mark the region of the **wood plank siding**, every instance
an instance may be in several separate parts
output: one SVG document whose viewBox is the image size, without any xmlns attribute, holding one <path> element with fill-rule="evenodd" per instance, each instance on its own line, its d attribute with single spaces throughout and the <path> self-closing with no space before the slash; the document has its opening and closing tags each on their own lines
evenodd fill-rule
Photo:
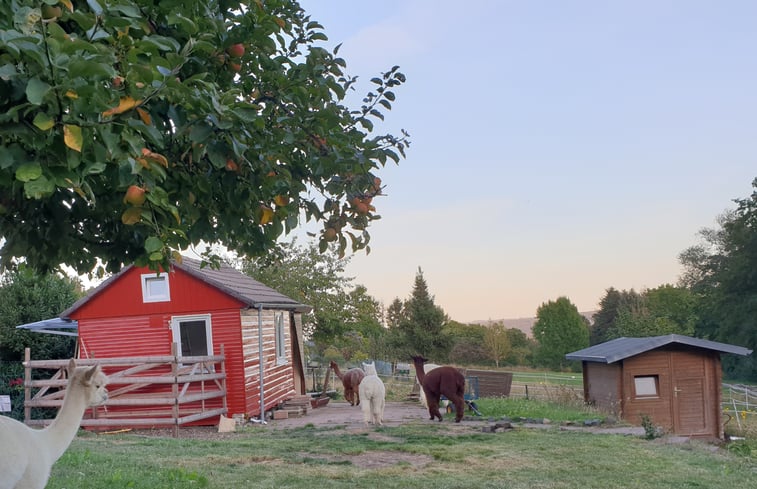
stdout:
<svg viewBox="0 0 757 489">
<path fill-rule="evenodd" d="M 622 371 L 620 365 L 616 364 L 604 364 L 584 362 L 583 368 L 584 384 L 584 396 L 588 403 L 614 415 L 619 416 L 621 412 L 621 401 L 622 397 L 621 388 L 621 375 Z"/>
<path fill-rule="evenodd" d="M 290 316 L 286 311 L 279 311 L 263 310 L 260 316 L 260 321 L 263 331 L 263 365 L 265 374 L 263 380 L 265 411 L 296 395 L 292 366 L 292 358 Z M 260 413 L 260 389 L 259 322 L 258 311 L 250 309 L 241 313 L 242 347 L 244 360 L 244 371 L 247 412 Z M 275 319 L 276 314 L 284 314 L 285 332 L 286 363 L 278 364 L 276 352 Z"/>
<path fill-rule="evenodd" d="M 643 415 L 649 416 L 654 424 L 668 431 L 687 436 L 720 438 L 722 434 L 720 423 L 719 367 L 720 369 L 719 355 L 715 352 L 676 346 L 671 346 L 626 359 L 623 363 L 624 419 L 638 423 Z M 635 389 L 635 378 L 640 376 L 651 376 L 657 379 L 659 392 L 657 396 L 639 396 Z"/>
</svg>

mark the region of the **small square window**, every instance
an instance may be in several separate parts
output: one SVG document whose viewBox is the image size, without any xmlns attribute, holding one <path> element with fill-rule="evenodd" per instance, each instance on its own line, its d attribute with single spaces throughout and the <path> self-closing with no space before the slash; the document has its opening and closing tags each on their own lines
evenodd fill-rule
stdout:
<svg viewBox="0 0 757 489">
<path fill-rule="evenodd" d="M 167 274 L 144 274 L 141 276 L 142 286 L 143 302 L 147 303 L 152 302 L 165 302 L 170 301 L 170 294 L 168 276 Z"/>
<path fill-rule="evenodd" d="M 635 376 L 634 379 L 635 397 L 658 397 L 658 385 L 659 383 L 657 374 L 652 376 Z"/>
</svg>

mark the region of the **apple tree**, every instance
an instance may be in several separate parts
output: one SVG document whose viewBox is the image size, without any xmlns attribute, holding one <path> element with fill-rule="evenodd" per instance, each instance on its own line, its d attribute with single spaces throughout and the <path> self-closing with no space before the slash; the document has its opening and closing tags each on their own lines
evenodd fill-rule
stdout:
<svg viewBox="0 0 757 489">
<path fill-rule="evenodd" d="M 345 96 L 355 88 L 356 78 L 346 74 L 346 61 L 318 45 L 327 39 L 322 27 L 293 0 L 10 0 L 0 3 L 0 265 L 6 266 L 20 259 L 44 272 L 65 263 L 81 273 L 116 271 L 126 262 L 162 268 L 183 249 L 201 243 L 220 243 L 246 256 L 262 255 L 273 247 L 277 239 L 307 220 L 321 223 L 320 248 L 334 242 L 340 251 L 369 249 L 368 224 L 377 217 L 374 199 L 383 192 L 377 170 L 404 157 L 408 135 L 375 135 L 374 123 L 381 121 L 395 99 L 394 89 L 406 80 L 396 66 L 375 78 L 359 109 L 346 106 Z"/>
</svg>

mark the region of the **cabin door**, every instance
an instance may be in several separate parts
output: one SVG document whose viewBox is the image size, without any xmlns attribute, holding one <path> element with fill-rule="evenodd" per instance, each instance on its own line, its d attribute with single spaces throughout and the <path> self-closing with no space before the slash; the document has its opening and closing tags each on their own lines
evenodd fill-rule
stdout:
<svg viewBox="0 0 757 489">
<path fill-rule="evenodd" d="M 715 434 L 713 423 L 715 418 L 708 407 L 711 403 L 710 397 L 712 377 L 708 368 L 709 360 L 707 356 L 688 352 L 671 352 L 672 378 L 672 394 L 673 426 L 675 434 L 684 435 L 698 435 Z"/>
</svg>

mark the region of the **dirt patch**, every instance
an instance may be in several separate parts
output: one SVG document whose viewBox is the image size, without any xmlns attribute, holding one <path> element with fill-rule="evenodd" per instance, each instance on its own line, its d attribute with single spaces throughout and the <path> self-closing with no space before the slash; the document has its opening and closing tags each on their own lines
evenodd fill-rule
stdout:
<svg viewBox="0 0 757 489">
<path fill-rule="evenodd" d="M 331 402 L 325 406 L 309 410 L 307 415 L 280 420 L 269 420 L 266 424 L 252 423 L 248 425 L 276 430 L 283 429 L 293 429 L 311 426 L 318 428 L 329 428 L 343 430 L 347 433 L 362 434 L 368 433 L 368 437 L 380 441 L 399 441 L 388 435 L 376 431 L 376 427 L 364 424 L 362 412 L 359 406 L 351 406 L 346 402 Z M 384 416 L 384 426 L 394 427 L 412 423 L 430 423 L 427 409 L 417 402 L 390 402 L 385 405 Z M 249 436 L 249 432 L 243 429 L 233 432 L 219 433 L 216 426 L 191 426 L 178 428 L 179 438 L 211 440 L 233 439 L 242 436 Z M 486 418 L 466 419 L 459 423 L 454 423 L 454 414 L 446 414 L 443 423 L 433 422 L 446 427 L 451 434 L 458 433 L 469 433 L 473 430 L 478 431 L 486 422 Z M 139 436 L 158 437 L 173 437 L 173 428 L 162 428 L 128 430 L 132 434 Z M 117 430 L 120 434 L 127 430 Z"/>
<path fill-rule="evenodd" d="M 366 434 L 369 438 L 379 441 L 398 442 L 402 441 L 364 423 L 360 406 L 351 406 L 346 402 L 330 402 L 325 406 L 309 410 L 307 415 L 279 420 L 271 420 L 264 424 L 249 424 L 259 427 L 275 430 L 295 429 L 310 426 L 327 429 L 324 434 L 328 433 L 330 429 L 352 434 Z M 384 416 L 384 426 L 393 427 L 411 424 L 434 424 L 443 428 L 446 433 L 453 436 L 481 432 L 483 428 L 493 423 L 487 418 L 468 415 L 459 423 L 454 423 L 454 414 L 446 414 L 443 422 L 429 420 L 428 411 L 417 402 L 388 402 L 385 407 Z M 626 426 L 608 427 L 558 426 L 551 424 L 541 424 L 517 423 L 515 428 L 578 430 L 600 434 L 621 434 L 639 436 L 643 433 L 643 428 Z M 219 433 L 216 426 L 203 426 L 199 427 L 180 427 L 179 438 L 210 440 L 232 439 L 250 436 L 249 430 L 243 429 L 228 433 Z M 174 431 L 170 428 L 158 428 L 149 430 L 133 430 L 132 434 L 139 436 L 172 437 Z"/>
</svg>

